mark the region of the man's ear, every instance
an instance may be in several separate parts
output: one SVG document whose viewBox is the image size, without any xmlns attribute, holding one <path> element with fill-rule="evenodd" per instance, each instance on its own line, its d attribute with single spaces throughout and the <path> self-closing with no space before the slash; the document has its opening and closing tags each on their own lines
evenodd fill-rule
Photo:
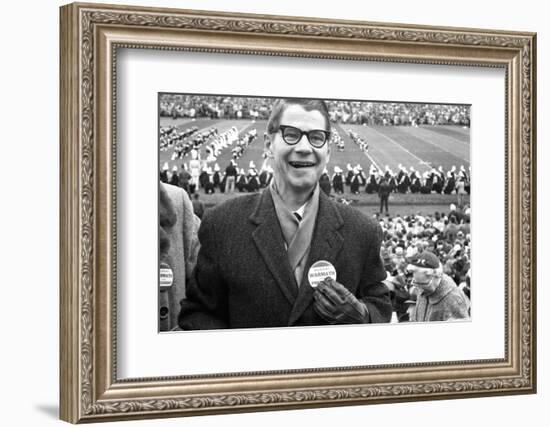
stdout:
<svg viewBox="0 0 550 427">
<path fill-rule="evenodd" d="M 267 158 L 273 158 L 272 145 L 272 139 L 271 135 L 267 134 L 265 134 L 264 137 L 264 151 L 266 154 Z"/>
</svg>

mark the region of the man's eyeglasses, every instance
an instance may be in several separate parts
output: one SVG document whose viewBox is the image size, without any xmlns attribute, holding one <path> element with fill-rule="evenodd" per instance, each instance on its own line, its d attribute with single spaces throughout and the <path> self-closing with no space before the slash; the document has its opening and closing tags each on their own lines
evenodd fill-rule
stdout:
<svg viewBox="0 0 550 427">
<path fill-rule="evenodd" d="M 329 138 L 330 136 L 330 132 L 325 130 L 318 130 L 302 131 L 301 129 L 291 126 L 279 125 L 279 130 L 281 130 L 282 135 L 283 139 L 286 143 L 290 145 L 294 145 L 298 143 L 301 139 L 303 135 L 306 135 L 309 142 L 314 148 L 322 148 Z"/>
</svg>

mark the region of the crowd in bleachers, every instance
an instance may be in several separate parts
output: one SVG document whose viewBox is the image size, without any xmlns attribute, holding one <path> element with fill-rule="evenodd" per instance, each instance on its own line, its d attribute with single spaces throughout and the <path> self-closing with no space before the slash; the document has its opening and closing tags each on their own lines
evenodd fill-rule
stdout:
<svg viewBox="0 0 550 427">
<path fill-rule="evenodd" d="M 448 212 L 442 213 L 436 212 L 432 215 L 384 216 L 377 215 L 384 234 L 383 242 L 381 248 L 381 257 L 388 275 L 386 282 L 392 294 L 392 301 L 398 322 L 407 321 L 409 317 L 409 309 L 414 304 L 416 297 L 416 291 L 411 282 L 411 275 L 407 268 L 409 262 L 416 254 L 428 251 L 434 254 L 438 257 L 443 268 L 443 273 L 447 274 L 464 293 L 467 297 L 471 298 L 471 276 L 470 272 L 471 254 L 470 209 L 468 205 L 461 209 L 452 204 Z"/>
<path fill-rule="evenodd" d="M 160 116 L 177 118 L 181 117 L 194 118 L 227 119 L 262 119 L 267 120 L 271 110 L 273 99 L 269 98 L 249 97 L 211 96 L 181 95 L 173 94 L 166 94 L 161 97 L 160 106 Z"/>
<path fill-rule="evenodd" d="M 401 125 L 408 126 L 431 125 L 451 125 L 470 126 L 470 106 L 464 105 L 378 102 L 354 101 L 335 101 L 326 101 L 332 122 L 348 124 L 385 125 Z M 205 96 L 170 94 L 165 94 L 161 97 L 160 106 L 160 117 L 185 118 L 196 119 L 200 118 L 219 119 L 229 119 L 266 120 L 269 116 L 274 98 L 216 96 Z"/>
<path fill-rule="evenodd" d="M 373 102 L 328 101 L 329 113 L 332 121 L 336 123 L 376 125 L 401 125 L 408 126 L 431 125 L 451 125 L 470 126 L 470 107 L 465 105 L 437 104 L 405 103 Z"/>
</svg>

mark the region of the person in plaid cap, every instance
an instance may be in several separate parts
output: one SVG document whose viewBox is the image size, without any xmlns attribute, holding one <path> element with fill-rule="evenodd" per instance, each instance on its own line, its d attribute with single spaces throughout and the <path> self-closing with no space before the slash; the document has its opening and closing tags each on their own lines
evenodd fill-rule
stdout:
<svg viewBox="0 0 550 427">
<path fill-rule="evenodd" d="M 470 318 L 470 302 L 461 289 L 458 288 L 453 279 L 444 273 L 440 262 L 436 255 L 429 251 L 424 251 L 412 257 L 407 268 L 412 274 L 412 283 L 418 291 L 417 295 L 416 304 L 412 311 L 410 321 L 415 322 L 440 321 L 447 321 Z"/>
</svg>

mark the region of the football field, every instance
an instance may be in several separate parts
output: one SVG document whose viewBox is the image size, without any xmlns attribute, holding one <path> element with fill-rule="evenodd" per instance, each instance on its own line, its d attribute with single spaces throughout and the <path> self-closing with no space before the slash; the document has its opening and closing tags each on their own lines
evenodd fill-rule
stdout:
<svg viewBox="0 0 550 427">
<path fill-rule="evenodd" d="M 328 169 L 331 176 L 336 165 L 345 171 L 348 163 L 354 166 L 360 164 L 367 174 L 371 164 L 383 170 L 387 166 L 397 173 L 399 163 L 409 170 L 411 166 L 420 173 L 442 166 L 445 173 L 454 166 L 458 169 L 463 165 L 467 170 L 470 164 L 470 129 L 452 125 L 415 127 L 407 126 L 372 126 L 337 124 L 331 130 L 340 134 L 345 143 L 344 151 L 338 150 L 336 146 L 332 145 Z M 262 165 L 264 146 L 263 137 L 266 127 L 266 121 L 237 120 L 183 119 L 175 119 L 162 117 L 161 126 L 175 126 L 181 131 L 196 125 L 200 131 L 216 127 L 221 134 L 235 125 L 241 135 L 256 128 L 258 137 L 251 143 L 237 163 L 239 168 L 248 169 L 249 162 L 253 161 L 258 169 Z M 172 161 L 172 149 L 160 152 L 160 167 L 167 161 L 171 170 L 174 165 L 179 167 L 190 160 L 190 156 Z M 213 167 L 217 162 L 223 171 L 232 157 L 231 146 L 218 155 L 217 161 L 207 165 Z M 362 151 L 349 136 L 350 129 L 369 144 L 368 152 Z M 200 150 L 202 160 L 206 157 L 203 145 Z"/>
</svg>

